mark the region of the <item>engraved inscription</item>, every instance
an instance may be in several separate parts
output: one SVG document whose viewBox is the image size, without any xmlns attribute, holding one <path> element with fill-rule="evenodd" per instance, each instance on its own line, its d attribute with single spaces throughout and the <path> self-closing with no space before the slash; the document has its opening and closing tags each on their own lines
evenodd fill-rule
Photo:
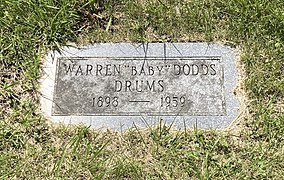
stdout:
<svg viewBox="0 0 284 180">
<path fill-rule="evenodd" d="M 55 93 L 53 101 L 53 115 L 96 115 L 100 116 L 109 115 L 118 116 L 138 115 L 161 115 L 174 116 L 178 115 L 197 116 L 221 116 L 226 114 L 225 110 L 223 68 L 221 57 L 179 57 L 155 58 L 151 57 L 145 58 L 132 58 L 128 57 L 124 58 L 71 57 L 62 57 L 58 59 L 55 88 Z"/>
</svg>

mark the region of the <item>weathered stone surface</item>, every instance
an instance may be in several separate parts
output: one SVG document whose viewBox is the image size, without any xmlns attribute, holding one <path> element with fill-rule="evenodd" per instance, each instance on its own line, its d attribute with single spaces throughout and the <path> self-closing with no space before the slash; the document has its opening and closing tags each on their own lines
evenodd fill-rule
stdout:
<svg viewBox="0 0 284 180">
<path fill-rule="evenodd" d="M 43 110 L 53 121 L 58 122 L 76 123 L 80 122 L 95 128 L 127 129 L 134 124 L 142 126 L 157 124 L 161 118 L 167 123 L 172 123 L 179 128 L 185 126 L 190 127 L 195 126 L 203 128 L 225 128 L 235 119 L 238 114 L 239 103 L 233 92 L 237 81 L 237 73 L 233 49 L 222 45 L 201 43 L 168 43 L 138 44 L 118 43 L 120 44 L 98 44 L 77 48 L 63 47 L 60 52 L 51 52 L 46 57 L 42 87 L 42 104 Z"/>
</svg>

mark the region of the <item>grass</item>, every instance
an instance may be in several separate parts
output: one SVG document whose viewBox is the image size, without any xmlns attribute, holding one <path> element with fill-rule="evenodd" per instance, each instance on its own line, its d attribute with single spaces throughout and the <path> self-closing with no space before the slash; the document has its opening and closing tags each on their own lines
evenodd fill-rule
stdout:
<svg viewBox="0 0 284 180">
<path fill-rule="evenodd" d="M 189 179 L 284 179 L 284 173 L 284 77 L 284 2 L 280 0 L 244 0 L 236 1 L 210 0 L 176 1 L 154 0 L 145 1 L 133 0 L 104 0 L 64 1 L 0 0 L 0 71 L 0 179 Z M 241 62 L 245 70 L 244 89 L 248 99 L 247 109 L 249 113 L 241 120 L 240 133 L 236 134 L 211 130 L 190 129 L 174 131 L 161 122 L 160 126 L 143 130 L 134 128 L 124 133 L 95 131 L 82 126 L 74 127 L 52 125 L 40 114 L 39 104 L 38 81 L 40 77 L 41 58 L 48 49 L 55 49 L 69 42 L 85 43 L 100 42 L 126 42 L 218 42 L 232 46 L 238 46 L 241 50 Z"/>
</svg>

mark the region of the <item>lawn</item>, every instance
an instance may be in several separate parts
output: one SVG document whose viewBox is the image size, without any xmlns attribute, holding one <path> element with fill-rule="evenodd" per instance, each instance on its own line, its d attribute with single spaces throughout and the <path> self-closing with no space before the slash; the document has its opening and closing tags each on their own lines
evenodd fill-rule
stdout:
<svg viewBox="0 0 284 180">
<path fill-rule="evenodd" d="M 0 146 L 0 179 L 190 179 L 284 179 L 284 27 L 284 1 L 280 0 L 206 0 L 147 0 L 84 0 L 80 1 L 70 0 L 57 1 L 53 0 L 42 1 L 26 0 L 0 0 Z M 245 100 L 242 106 L 242 116 L 230 129 L 222 131 L 218 130 L 186 129 L 178 130 L 165 126 L 162 120 L 159 126 L 145 129 L 134 128 L 124 132 L 101 131 L 82 126 L 66 126 L 52 123 L 44 117 L 40 110 L 39 80 L 41 76 L 42 58 L 48 50 L 56 49 L 71 42 L 82 44 L 88 44 L 100 42 L 214 42 L 236 47 L 240 50 L 240 65 L 242 69 L 242 78 L 240 89 Z"/>
</svg>

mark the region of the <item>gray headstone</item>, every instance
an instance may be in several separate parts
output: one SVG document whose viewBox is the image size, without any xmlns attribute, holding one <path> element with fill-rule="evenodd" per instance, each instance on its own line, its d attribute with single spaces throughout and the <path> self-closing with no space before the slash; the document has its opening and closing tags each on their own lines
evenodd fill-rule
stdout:
<svg viewBox="0 0 284 180">
<path fill-rule="evenodd" d="M 238 114 L 239 103 L 233 92 L 237 81 L 236 58 L 233 49 L 223 45 L 203 43 L 156 43 L 140 44 L 120 43 L 116 44 L 109 43 L 78 47 L 64 47 L 59 51 L 50 52 L 46 57 L 43 70 L 45 74 L 42 79 L 42 95 L 41 102 L 43 111 L 52 121 L 75 124 L 81 123 L 94 128 L 108 128 L 117 130 L 130 128 L 134 125 L 144 127 L 158 124 L 162 118 L 166 124 L 172 124 L 177 128 L 192 127 L 221 129 L 229 126 Z"/>
</svg>

